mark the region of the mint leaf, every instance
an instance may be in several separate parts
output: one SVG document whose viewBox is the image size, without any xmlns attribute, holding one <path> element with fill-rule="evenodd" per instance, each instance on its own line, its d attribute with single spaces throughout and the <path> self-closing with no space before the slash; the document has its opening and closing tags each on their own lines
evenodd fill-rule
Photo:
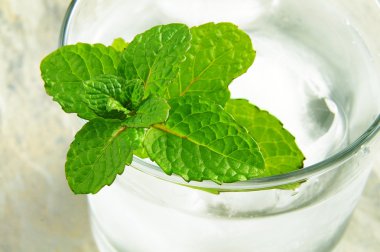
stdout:
<svg viewBox="0 0 380 252">
<path fill-rule="evenodd" d="M 144 140 L 144 146 L 150 158 L 154 161 L 168 174 L 174 173 L 179 175 L 187 181 L 192 180 L 200 181 L 205 180 L 211 180 L 219 183 L 246 180 L 250 178 L 260 176 L 265 172 L 264 161 L 257 144 L 244 128 L 238 125 L 232 117 L 224 111 L 222 107 L 209 100 L 196 96 L 185 96 L 172 99 L 168 102 L 171 108 L 169 117 L 165 124 L 155 124 L 147 133 Z"/>
<path fill-rule="evenodd" d="M 253 62 L 255 57 L 255 53 L 249 36 L 235 25 L 230 23 L 208 23 L 200 26 L 191 28 L 191 33 L 192 37 L 190 49 L 186 52 L 186 59 L 179 67 L 179 75 L 169 87 L 169 97 L 174 97 L 181 96 L 185 94 L 197 95 L 211 99 L 222 105 L 229 99 L 230 95 L 228 88 L 233 79 L 246 72 Z"/>
<path fill-rule="evenodd" d="M 149 158 L 149 156 L 146 151 L 144 147 L 142 146 L 143 147 L 139 148 L 132 153 L 137 156 L 142 159 Z"/>
<path fill-rule="evenodd" d="M 136 129 L 142 130 L 141 137 L 142 141 L 138 144 L 140 145 L 135 146 L 133 153 L 133 155 L 137 156 L 143 159 L 144 159 L 149 157 L 143 145 L 143 140 L 145 137 L 146 133 L 148 129 L 146 128 L 138 128 Z"/>
<path fill-rule="evenodd" d="M 148 127 L 154 124 L 165 122 L 168 117 L 170 107 L 165 99 L 152 96 L 154 97 L 150 97 L 143 102 L 136 112 L 136 114 L 128 118 L 124 121 L 125 125 L 129 127 Z"/>
<path fill-rule="evenodd" d="M 82 95 L 83 100 L 91 110 L 101 117 L 106 118 L 124 119 L 131 111 L 136 109 L 144 95 L 143 84 L 141 80 L 130 80 L 126 81 L 120 77 L 112 75 L 100 75 L 91 80 L 85 81 L 83 84 L 84 91 Z"/>
<path fill-rule="evenodd" d="M 106 120 L 98 118 L 89 122 L 76 134 L 75 139 L 71 145 L 67 155 L 66 167 L 66 175 L 69 185 L 73 192 L 77 194 L 88 193 L 95 193 L 100 190 L 103 186 L 112 184 L 117 174 L 121 174 L 124 170 L 125 165 L 131 163 L 131 154 L 134 148 L 138 146 L 141 141 L 142 133 L 141 129 L 128 128 L 122 125 L 120 121 L 114 120 Z"/>
<path fill-rule="evenodd" d="M 42 77 L 45 83 L 46 92 L 56 101 L 60 104 L 65 112 L 72 113 L 76 113 L 81 117 L 85 119 L 91 119 L 99 116 L 88 107 L 86 103 L 81 99 L 80 95 L 83 90 L 83 81 L 89 80 L 103 74 L 117 74 L 117 68 L 120 61 L 120 55 L 115 49 L 99 44 L 92 45 L 81 43 L 65 46 L 60 48 L 53 52 L 43 59 L 40 67 Z"/>
<path fill-rule="evenodd" d="M 130 111 L 123 106 L 123 104 L 127 104 L 128 100 L 124 93 L 127 85 L 123 78 L 112 75 L 100 75 L 91 80 L 85 81 L 83 84 L 84 91 L 82 94 L 82 98 L 84 102 L 88 105 L 88 107 L 98 115 L 104 118 L 116 118 L 123 119 Z"/>
<path fill-rule="evenodd" d="M 105 111 L 107 111 L 107 113 L 100 113 L 98 114 L 103 114 L 102 118 L 117 118 L 121 119 L 128 115 L 130 111 L 121 105 L 121 103 L 114 99 L 110 97 L 106 101 Z"/>
<path fill-rule="evenodd" d="M 297 145 L 294 137 L 287 130 L 283 128 L 283 124 L 275 117 L 266 111 L 261 110 L 257 107 L 251 104 L 247 100 L 239 99 L 234 100 L 230 100 L 226 103 L 225 110 L 234 117 L 237 123 L 238 123 L 247 129 L 249 133 L 256 141 L 264 158 L 266 168 L 264 173 L 260 176 L 268 176 L 282 174 L 302 168 L 304 157 Z"/>
<path fill-rule="evenodd" d="M 143 98 L 144 94 L 144 89 L 143 82 L 140 80 L 134 79 L 136 80 L 128 80 L 126 81 L 126 85 L 123 90 L 122 95 L 122 99 L 123 101 L 127 101 L 126 107 L 130 110 L 136 110 Z"/>
<path fill-rule="evenodd" d="M 123 38 L 120 37 L 115 39 L 114 40 L 111 46 L 117 51 L 120 52 L 122 52 L 127 48 L 128 44 Z"/>
<path fill-rule="evenodd" d="M 124 52 L 122 58 L 119 69 L 122 76 L 129 80 L 132 79 L 139 79 L 143 81 L 146 92 L 146 97 L 150 94 L 161 95 L 160 91 L 165 91 L 161 88 L 168 85 L 175 77 L 178 71 L 178 65 L 185 59 L 184 55 L 190 45 L 190 41 L 191 37 L 190 32 L 187 26 L 183 24 L 169 24 L 156 26 L 135 37 Z"/>
</svg>

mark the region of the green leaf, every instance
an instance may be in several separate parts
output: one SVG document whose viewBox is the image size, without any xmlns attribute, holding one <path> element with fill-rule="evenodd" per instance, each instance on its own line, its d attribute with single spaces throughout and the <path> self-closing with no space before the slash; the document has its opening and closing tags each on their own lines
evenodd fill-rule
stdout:
<svg viewBox="0 0 380 252">
<path fill-rule="evenodd" d="M 138 146 L 135 146 L 133 153 L 133 155 L 134 155 L 140 158 L 144 159 L 149 157 L 143 145 L 143 140 L 145 137 L 146 133 L 148 129 L 146 128 L 139 128 L 137 129 L 142 130 L 142 136 L 141 138 L 142 140 Z"/>
<path fill-rule="evenodd" d="M 266 171 L 260 176 L 269 176 L 287 173 L 299 169 L 303 167 L 304 156 L 296 144 L 295 139 L 287 130 L 283 128 L 283 124 L 275 117 L 266 111 L 261 110 L 257 107 L 251 104 L 247 100 L 239 99 L 234 100 L 230 100 L 226 103 L 225 110 L 235 118 L 236 122 L 246 128 L 251 136 L 255 139 L 259 146 L 265 161 Z"/>
<path fill-rule="evenodd" d="M 239 126 L 229 114 L 225 112 L 221 106 L 216 104 L 209 100 L 196 96 L 184 96 L 168 101 L 171 108 L 168 120 L 165 124 L 156 124 L 148 131 L 144 141 L 145 148 L 150 158 L 154 161 L 168 174 L 174 173 L 179 175 L 187 181 L 193 180 L 198 181 L 207 180 L 211 180 L 218 183 L 240 181 L 260 176 L 265 172 L 264 161 L 262 156 L 256 143 L 243 127 Z"/>
<path fill-rule="evenodd" d="M 134 155 L 138 156 L 138 157 L 143 159 L 148 158 L 149 158 L 149 156 L 146 151 L 144 147 L 142 147 L 138 149 L 133 152 Z"/>
<path fill-rule="evenodd" d="M 186 94 L 197 95 L 211 99 L 223 106 L 230 96 L 228 85 L 236 78 L 247 71 L 253 62 L 255 57 L 255 53 L 249 36 L 235 25 L 230 23 L 208 23 L 200 26 L 191 28 L 192 39 L 190 48 L 186 54 L 186 60 L 180 65 L 180 69 L 178 77 L 169 87 L 169 97 L 177 97 Z"/>
<path fill-rule="evenodd" d="M 121 119 L 125 117 L 130 111 L 121 105 L 121 103 L 111 97 L 107 99 L 105 109 L 108 113 L 104 115 L 106 116 L 101 116 L 104 118 L 117 118 Z M 108 114 L 118 113 L 118 115 L 110 115 Z"/>
<path fill-rule="evenodd" d="M 96 113 L 90 109 L 82 99 L 80 94 L 83 92 L 83 81 L 89 80 L 103 74 L 117 74 L 117 68 L 120 61 L 120 55 L 116 50 L 111 47 L 107 47 L 101 44 L 90 45 L 82 43 L 65 46 L 58 49 L 45 57 L 41 63 L 41 74 L 45 84 L 46 92 L 56 101 L 60 104 L 65 112 L 72 113 L 76 113 L 81 117 L 85 119 L 90 119 L 98 117 Z"/>
<path fill-rule="evenodd" d="M 88 193 L 95 193 L 100 190 L 103 186 L 112 184 L 117 174 L 121 174 L 124 170 L 125 165 L 131 163 L 131 152 L 140 144 L 143 133 L 140 129 L 129 128 L 122 126 L 120 121 L 114 120 L 106 120 L 99 118 L 89 122 L 76 134 L 75 139 L 71 145 L 67 155 L 67 159 L 65 167 L 66 171 L 66 175 L 69 185 L 73 192 L 77 194 Z"/>
<path fill-rule="evenodd" d="M 135 110 L 140 103 L 144 93 L 142 81 L 140 80 L 130 80 L 126 81 L 120 77 L 112 75 L 100 75 L 91 80 L 86 81 L 83 83 L 84 89 L 82 96 L 83 101 L 87 104 L 89 108 L 101 117 L 106 118 L 124 119 L 129 114 L 131 110 Z"/>
<path fill-rule="evenodd" d="M 104 118 L 110 118 L 123 119 L 130 111 L 123 106 L 123 104 L 127 104 L 128 100 L 125 96 L 126 83 L 123 78 L 112 75 L 100 75 L 91 80 L 86 81 L 83 83 L 84 91 L 82 94 L 82 98 L 84 102 L 88 105 L 88 107 L 98 115 Z"/>
<path fill-rule="evenodd" d="M 127 48 L 128 44 L 123 38 L 120 37 L 115 39 L 114 40 L 111 46 L 117 51 L 122 52 Z"/>
<path fill-rule="evenodd" d="M 154 124 L 165 122 L 168 117 L 169 113 L 170 106 L 165 99 L 159 97 L 151 96 L 143 102 L 136 112 L 136 114 L 128 118 L 124 121 L 125 125 L 129 127 L 148 127 Z"/>
<path fill-rule="evenodd" d="M 135 37 L 124 52 L 122 58 L 119 70 L 122 76 L 128 79 L 139 79 L 143 81 L 146 92 L 146 97 L 150 94 L 161 95 L 163 90 L 162 86 L 167 86 L 176 77 L 178 70 L 178 65 L 185 59 L 184 55 L 190 45 L 190 41 L 191 37 L 189 29 L 185 24 L 169 24 L 156 26 Z"/>
<path fill-rule="evenodd" d="M 140 80 L 135 79 L 133 80 L 128 80 L 126 81 L 126 85 L 123 91 L 122 95 L 122 99 L 127 102 L 126 107 L 130 110 L 136 110 L 140 104 L 144 96 L 144 89 L 143 82 Z"/>
</svg>

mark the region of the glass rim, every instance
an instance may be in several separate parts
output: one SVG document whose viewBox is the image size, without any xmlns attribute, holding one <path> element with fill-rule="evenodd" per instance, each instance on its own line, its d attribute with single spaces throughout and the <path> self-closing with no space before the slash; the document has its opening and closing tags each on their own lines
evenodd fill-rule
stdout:
<svg viewBox="0 0 380 252">
<path fill-rule="evenodd" d="M 356 154 L 366 148 L 366 144 L 370 142 L 380 130 L 380 114 L 378 114 L 374 121 L 366 131 L 350 144 L 331 156 L 323 160 L 298 170 L 283 174 L 251 179 L 232 183 L 217 184 L 211 181 L 207 180 L 201 182 L 193 181 L 187 182 L 177 175 L 167 175 L 159 166 L 149 163 L 138 157 L 134 156 L 131 166 L 144 173 L 163 180 L 185 186 L 201 189 L 207 189 L 221 191 L 235 191 L 258 190 L 268 188 L 304 181 L 312 176 L 318 176 L 336 168 L 347 161 Z M 67 44 L 68 32 L 71 22 L 72 13 L 74 12 L 78 2 L 78 0 L 72 0 L 65 14 L 61 28 L 59 38 L 59 47 Z"/>
</svg>

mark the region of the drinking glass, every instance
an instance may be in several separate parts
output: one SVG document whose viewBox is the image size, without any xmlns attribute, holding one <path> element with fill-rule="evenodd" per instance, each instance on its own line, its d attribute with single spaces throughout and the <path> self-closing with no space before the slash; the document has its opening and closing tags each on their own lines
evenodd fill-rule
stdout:
<svg viewBox="0 0 380 252">
<path fill-rule="evenodd" d="M 100 251 L 174 251 L 178 252 L 247 251 L 330 251 L 339 240 L 357 203 L 379 150 L 380 74 L 380 13 L 379 2 L 374 0 L 334 0 L 330 1 L 310 0 L 159 0 L 133 0 L 86 1 L 78 0 L 71 3 L 64 21 L 60 41 L 61 45 L 83 42 L 111 44 L 114 38 L 121 37 L 129 42 L 137 34 L 155 25 L 178 22 L 193 26 L 209 22 L 233 22 L 250 35 L 257 53 L 254 64 L 246 74 L 234 80 L 231 86 L 232 97 L 245 98 L 279 118 L 287 129 L 295 135 L 298 144 L 306 156 L 305 168 L 286 174 L 227 184 L 218 185 L 209 181 L 187 183 L 177 176 L 168 176 L 154 163 L 134 157 L 133 162 L 113 184 L 88 197 L 93 234 Z M 282 190 L 275 187 L 298 182 L 302 184 L 296 190 Z"/>
</svg>

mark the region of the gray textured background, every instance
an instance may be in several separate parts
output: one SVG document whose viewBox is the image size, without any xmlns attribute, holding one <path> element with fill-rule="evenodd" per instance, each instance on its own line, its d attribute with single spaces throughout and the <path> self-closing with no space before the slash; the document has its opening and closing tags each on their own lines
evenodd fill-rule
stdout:
<svg viewBox="0 0 380 252">
<path fill-rule="evenodd" d="M 78 121 L 74 116 L 64 114 L 58 106 L 44 93 L 42 81 L 39 76 L 39 63 L 41 58 L 57 47 L 58 35 L 63 16 L 69 1 L 65 0 L 0 0 L 0 56 L 1 60 L 0 71 L 0 251 L 96 251 L 89 227 L 86 198 L 82 196 L 73 196 L 65 182 L 64 167 L 65 155 Z M 379 252 L 380 248 L 380 165 L 379 161 L 370 178 L 358 207 L 342 240 L 335 251 Z"/>
</svg>

